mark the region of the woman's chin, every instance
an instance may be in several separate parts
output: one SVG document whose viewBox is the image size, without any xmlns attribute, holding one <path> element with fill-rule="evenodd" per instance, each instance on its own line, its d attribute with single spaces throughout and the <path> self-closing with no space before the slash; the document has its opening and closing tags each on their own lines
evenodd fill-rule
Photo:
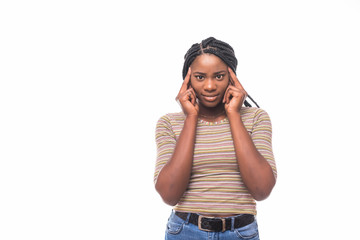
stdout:
<svg viewBox="0 0 360 240">
<path fill-rule="evenodd" d="M 203 107 L 208 108 L 216 108 L 222 106 L 223 106 L 225 105 L 221 102 L 223 101 L 215 101 L 211 102 L 205 101 L 201 101 L 200 103 Z"/>
</svg>

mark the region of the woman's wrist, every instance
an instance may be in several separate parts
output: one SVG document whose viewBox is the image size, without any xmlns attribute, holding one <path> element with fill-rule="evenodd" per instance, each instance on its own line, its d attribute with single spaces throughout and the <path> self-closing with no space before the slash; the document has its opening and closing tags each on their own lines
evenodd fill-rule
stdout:
<svg viewBox="0 0 360 240">
<path fill-rule="evenodd" d="M 232 112 L 227 112 L 227 116 L 230 122 L 233 120 L 238 120 L 240 119 L 241 121 L 241 115 L 239 111 L 230 111 Z"/>
<path fill-rule="evenodd" d="M 197 122 L 198 118 L 198 114 L 187 114 L 186 117 L 186 119 L 184 120 L 195 121 Z"/>
</svg>

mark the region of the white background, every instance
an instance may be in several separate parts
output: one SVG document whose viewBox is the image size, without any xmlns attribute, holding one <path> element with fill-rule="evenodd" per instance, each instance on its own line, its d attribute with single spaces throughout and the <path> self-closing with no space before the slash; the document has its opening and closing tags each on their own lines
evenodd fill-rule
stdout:
<svg viewBox="0 0 360 240">
<path fill-rule="evenodd" d="M 1 1 L 0 6 L 0 199 L 0 239 L 163 239 L 166 221 L 172 209 L 164 204 L 154 189 L 152 180 L 156 153 L 154 134 L 156 121 L 165 113 L 181 111 L 174 99 L 182 82 L 181 74 L 184 54 L 192 44 L 213 36 L 232 45 L 239 61 L 237 73 L 245 89 L 271 117 L 273 125 L 273 146 L 278 168 L 278 182 L 269 198 L 258 204 L 258 219 L 261 239 L 360 239 L 358 231 L 359 197 L 359 128 L 360 32 L 360 2 L 355 0 L 255 1 L 155 1 L 73 1 Z"/>
</svg>

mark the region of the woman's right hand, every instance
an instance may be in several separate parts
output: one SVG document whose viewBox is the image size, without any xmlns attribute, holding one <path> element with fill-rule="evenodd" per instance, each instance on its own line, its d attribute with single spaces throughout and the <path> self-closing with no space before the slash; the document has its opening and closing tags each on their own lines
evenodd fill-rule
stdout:
<svg viewBox="0 0 360 240">
<path fill-rule="evenodd" d="M 191 68 L 189 66 L 189 69 L 183 83 L 177 96 L 176 99 L 180 104 L 185 115 L 188 116 L 198 116 L 199 111 L 199 107 L 196 99 L 196 95 L 194 89 L 190 86 L 189 85 L 191 72 Z"/>
</svg>

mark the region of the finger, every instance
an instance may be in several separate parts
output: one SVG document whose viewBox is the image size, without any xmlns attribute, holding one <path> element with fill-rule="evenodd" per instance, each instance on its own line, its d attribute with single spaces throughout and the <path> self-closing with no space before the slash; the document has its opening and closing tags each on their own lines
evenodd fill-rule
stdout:
<svg viewBox="0 0 360 240">
<path fill-rule="evenodd" d="M 233 85 L 235 85 L 230 73 L 230 70 L 229 73 L 229 85 L 235 86 Z"/>
<path fill-rule="evenodd" d="M 181 99 L 183 101 L 190 101 L 194 98 L 196 97 L 195 93 L 193 89 L 187 89 L 186 91 L 180 94 L 179 99 Z"/>
<path fill-rule="evenodd" d="M 227 94 L 226 96 L 227 104 L 232 100 L 230 99 L 237 98 L 244 99 L 248 96 L 247 95 L 246 91 L 243 90 L 235 87 L 231 87 L 231 89 L 230 87 L 226 93 Z"/>
<path fill-rule="evenodd" d="M 230 85 L 235 86 L 233 79 L 231 77 L 229 78 L 230 82 Z"/>
<path fill-rule="evenodd" d="M 189 88 L 188 92 L 191 93 L 189 95 L 191 103 L 194 105 L 195 105 L 196 101 L 196 96 L 195 92 L 193 88 Z"/>
<path fill-rule="evenodd" d="M 246 91 L 245 90 L 234 87 L 233 87 L 231 88 L 230 88 L 228 92 L 229 92 L 229 94 L 233 97 L 237 97 L 241 96 L 239 97 L 243 96 L 246 97 L 247 95 Z"/>
<path fill-rule="evenodd" d="M 226 101 L 227 94 L 229 87 L 228 87 L 225 92 L 223 97 L 223 101 L 221 102 L 225 103 Z"/>
<path fill-rule="evenodd" d="M 229 91 L 226 92 L 225 100 L 225 104 L 229 104 L 231 95 L 230 96 Z"/>
<path fill-rule="evenodd" d="M 188 85 L 190 80 L 191 72 L 191 68 L 189 67 L 187 74 L 185 78 L 182 86 L 180 90 L 180 92 L 183 92 L 187 90 L 188 89 Z"/>
<path fill-rule="evenodd" d="M 228 70 L 230 74 L 230 76 L 232 80 L 234 86 L 240 88 L 240 89 L 244 89 L 237 77 L 233 71 L 229 66 L 228 69 Z"/>
<path fill-rule="evenodd" d="M 238 89 L 234 87 L 233 87 L 231 88 L 230 88 L 227 94 L 227 104 L 229 104 L 232 99 L 234 99 L 237 95 L 237 91 Z"/>
<path fill-rule="evenodd" d="M 227 105 L 230 101 L 230 97 L 232 96 L 228 93 L 231 91 L 229 90 L 233 87 L 229 86 L 226 91 L 224 95 L 223 103 L 224 101 Z"/>
<path fill-rule="evenodd" d="M 176 97 L 175 99 L 177 102 L 182 95 L 182 93 L 183 93 L 188 89 L 188 85 L 190 80 L 191 70 L 190 66 L 187 73 L 187 74 L 181 87 L 179 91 L 177 96 Z"/>
</svg>

